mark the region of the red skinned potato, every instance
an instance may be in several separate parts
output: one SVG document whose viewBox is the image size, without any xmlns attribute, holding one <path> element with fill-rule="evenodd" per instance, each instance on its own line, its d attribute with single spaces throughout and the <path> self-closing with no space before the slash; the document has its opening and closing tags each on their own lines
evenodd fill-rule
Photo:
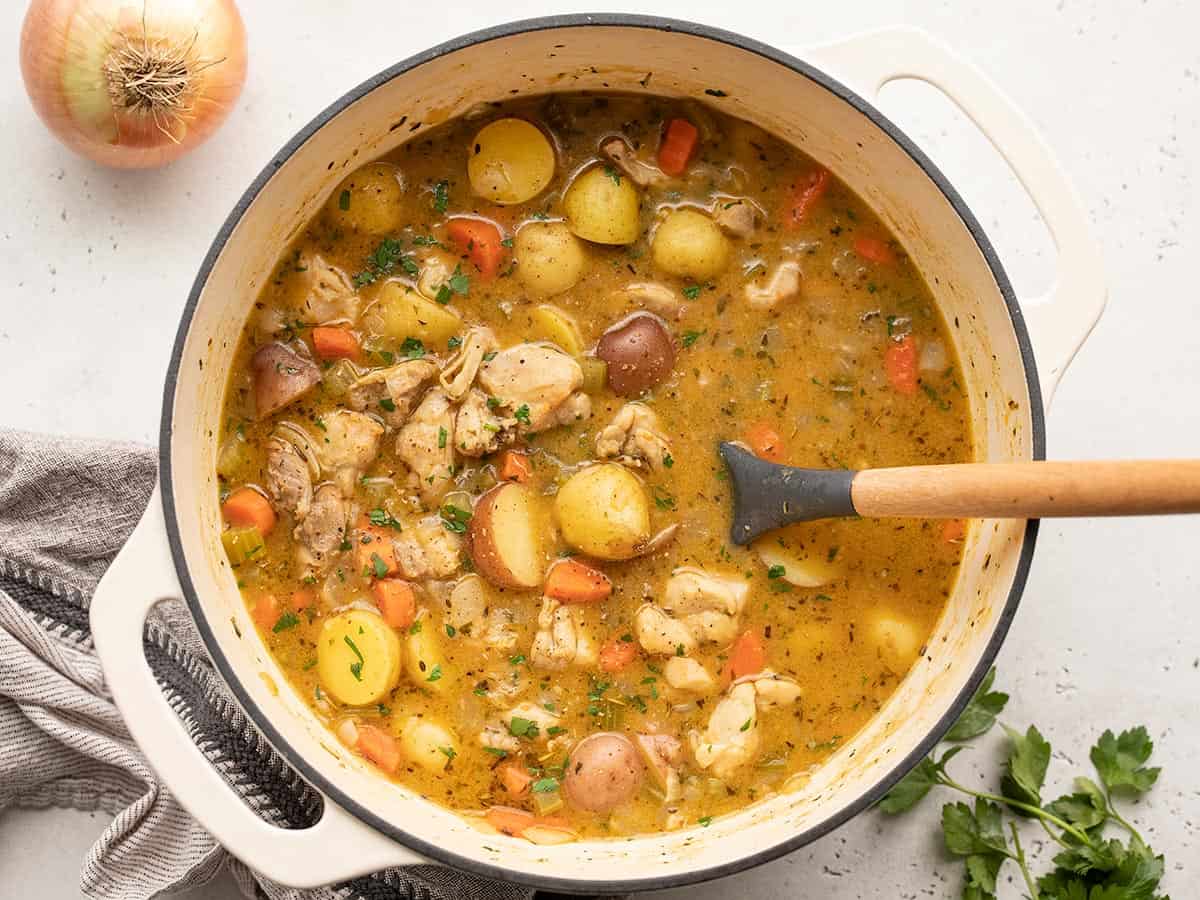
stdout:
<svg viewBox="0 0 1200 900">
<path fill-rule="evenodd" d="M 579 743 L 570 754 L 562 784 L 566 798 L 574 807 L 593 812 L 607 812 L 634 797 L 644 777 L 645 766 L 639 752 L 628 738 L 618 733 L 604 732 L 590 735 Z"/>
<path fill-rule="evenodd" d="M 546 558 L 546 534 L 549 523 L 539 506 L 537 496 L 524 484 L 506 481 L 487 491 L 477 502 L 466 534 L 468 551 L 479 574 L 497 586 L 524 589 L 536 588 L 541 584 Z"/>
<path fill-rule="evenodd" d="M 636 396 L 663 381 L 671 372 L 675 359 L 675 349 L 669 333 L 661 319 L 649 313 L 639 312 L 621 321 L 604 333 L 597 345 L 596 355 L 606 363 L 608 383 L 614 392 L 622 396 Z"/>
<path fill-rule="evenodd" d="M 251 365 L 254 376 L 255 396 L 257 415 L 260 419 L 270 415 L 303 395 L 321 380 L 321 371 L 312 361 L 301 356 L 283 344 L 272 343 L 264 346 L 255 353 Z"/>
</svg>

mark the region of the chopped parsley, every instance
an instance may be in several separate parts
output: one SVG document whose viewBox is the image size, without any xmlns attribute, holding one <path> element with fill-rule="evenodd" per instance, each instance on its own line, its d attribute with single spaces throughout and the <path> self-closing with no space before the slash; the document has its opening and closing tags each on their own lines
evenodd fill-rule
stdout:
<svg viewBox="0 0 1200 900">
<path fill-rule="evenodd" d="M 389 527 L 397 531 L 402 530 L 399 521 L 395 519 L 392 515 L 382 508 L 376 508 L 368 511 L 368 519 L 371 525 L 382 527 Z"/>
<path fill-rule="evenodd" d="M 446 428 L 439 426 L 438 437 L 438 449 L 444 449 L 446 446 L 448 435 Z"/>
<path fill-rule="evenodd" d="M 452 638 L 456 637 L 457 631 L 453 625 L 447 624 L 445 626 L 445 630 L 447 637 Z"/>
<path fill-rule="evenodd" d="M 271 630 L 275 633 L 279 633 L 283 631 L 294 627 L 299 624 L 299 619 L 292 611 L 288 611 L 281 615 Z"/>
<path fill-rule="evenodd" d="M 768 578 L 773 579 L 783 578 L 786 574 L 786 568 L 782 565 L 771 565 L 768 570 Z"/>
<path fill-rule="evenodd" d="M 388 571 L 388 566 L 378 553 L 372 553 L 371 558 L 372 570 L 375 577 L 381 579 L 387 575 Z"/>
<path fill-rule="evenodd" d="M 408 630 L 410 635 L 414 635 L 420 633 L 422 630 L 422 620 L 418 618 L 412 622 Z"/>
<path fill-rule="evenodd" d="M 400 347 L 400 352 L 409 360 L 424 358 L 426 352 L 422 341 L 416 338 L 410 337 L 406 337 Z"/>
<path fill-rule="evenodd" d="M 615 185 L 620 186 L 621 182 L 621 176 L 618 170 L 611 165 L 606 165 L 604 168 L 604 173 L 613 181 Z"/>
<path fill-rule="evenodd" d="M 438 747 L 439 751 L 445 755 L 451 761 L 457 756 L 457 752 L 451 747 Z"/>
<path fill-rule="evenodd" d="M 704 329 L 699 331 L 691 330 L 685 332 L 682 338 L 682 344 L 684 348 L 689 348 L 706 333 L 707 329 Z"/>
<path fill-rule="evenodd" d="M 509 658 L 510 665 L 514 666 L 518 666 L 526 662 L 526 657 L 522 654 L 517 654 Z"/>
<path fill-rule="evenodd" d="M 529 408 L 527 404 L 522 404 L 513 414 L 515 419 L 519 422 L 529 427 L 531 420 Z"/>
<path fill-rule="evenodd" d="M 439 511 L 444 527 L 452 533 L 461 534 L 465 533 L 472 516 L 471 511 L 463 509 L 452 504 L 444 504 Z"/>
<path fill-rule="evenodd" d="M 340 192 L 338 203 L 339 208 L 342 212 L 350 210 L 351 196 L 349 189 L 345 189 Z"/>
<path fill-rule="evenodd" d="M 539 735 L 540 731 L 537 723 L 529 719 L 517 716 L 513 716 L 508 723 L 508 729 L 510 734 L 516 737 L 521 738 L 533 739 Z"/>
<path fill-rule="evenodd" d="M 449 182 L 446 180 L 440 180 L 434 185 L 433 194 L 433 207 L 439 213 L 445 213 L 449 205 Z"/>
<path fill-rule="evenodd" d="M 670 453 L 666 453 L 663 458 L 663 466 L 669 469 L 673 467 L 674 463 L 673 457 Z"/>
<path fill-rule="evenodd" d="M 701 817 L 697 819 L 698 824 L 703 827 L 707 827 L 711 824 L 713 820 L 713 816 L 709 815 Z"/>
<path fill-rule="evenodd" d="M 425 680 L 428 682 L 435 682 L 441 680 L 443 673 L 440 664 L 435 664 Z"/>
<path fill-rule="evenodd" d="M 447 344 L 447 348 L 450 350 L 454 350 L 460 347 L 462 343 L 461 338 L 455 336 L 448 339 Z"/>
<path fill-rule="evenodd" d="M 393 400 L 389 397 L 384 397 L 379 400 L 379 405 L 385 412 L 395 412 L 397 407 Z"/>
<path fill-rule="evenodd" d="M 531 791 L 535 793 L 553 793 L 559 789 L 559 783 L 557 779 L 552 777 L 546 777 L 534 781 L 531 786 Z"/>
<path fill-rule="evenodd" d="M 701 292 L 701 286 L 697 285 L 688 285 L 681 290 L 685 298 L 689 300 L 694 300 L 698 298 Z"/>
<path fill-rule="evenodd" d="M 483 748 L 485 752 L 496 756 L 502 758 L 506 757 L 508 755 L 506 751 L 500 748 L 485 746 Z"/>
<path fill-rule="evenodd" d="M 355 287 L 362 287 L 373 283 L 393 273 L 398 267 L 407 274 L 415 277 L 420 271 L 413 257 L 403 254 L 403 241 L 393 238 L 385 238 L 368 257 L 366 267 L 354 276 L 353 281 Z"/>
</svg>

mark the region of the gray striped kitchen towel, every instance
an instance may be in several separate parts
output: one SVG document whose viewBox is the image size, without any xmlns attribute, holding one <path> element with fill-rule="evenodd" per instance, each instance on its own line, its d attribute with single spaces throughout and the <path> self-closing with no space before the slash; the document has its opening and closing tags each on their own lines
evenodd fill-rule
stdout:
<svg viewBox="0 0 1200 900">
<path fill-rule="evenodd" d="M 87 897 L 137 900 L 202 884 L 228 866 L 245 896 L 286 900 L 394 900 L 457 900 L 529 898 L 533 891 L 432 866 L 394 869 L 315 891 L 296 891 L 265 880 L 228 855 L 174 800 L 133 744 L 108 693 L 91 642 L 86 611 L 93 588 L 145 509 L 156 476 L 154 451 L 144 446 L 59 438 L 0 430 L 0 815 L 8 806 L 35 807 L 59 806 L 106 812 L 113 820 L 81 863 L 81 889 Z M 185 608 L 161 604 L 145 633 L 145 650 L 163 688 L 214 765 L 263 818 L 283 827 L 307 827 L 320 818 L 320 799 L 265 742 L 234 703 L 208 661 Z"/>
</svg>

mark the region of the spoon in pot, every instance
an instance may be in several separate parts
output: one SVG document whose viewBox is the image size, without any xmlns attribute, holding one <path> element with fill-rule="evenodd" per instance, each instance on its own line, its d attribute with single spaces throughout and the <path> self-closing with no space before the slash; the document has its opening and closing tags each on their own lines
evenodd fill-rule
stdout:
<svg viewBox="0 0 1200 900">
<path fill-rule="evenodd" d="M 734 490 L 735 504 L 731 540 L 736 545 L 746 545 L 765 532 L 795 522 L 836 517 L 1003 518 L 1158 515 L 1200 512 L 1200 460 L 1189 460 L 978 463 L 850 470 L 796 468 L 763 460 L 737 444 L 723 441 L 718 449 L 729 470 Z"/>
</svg>

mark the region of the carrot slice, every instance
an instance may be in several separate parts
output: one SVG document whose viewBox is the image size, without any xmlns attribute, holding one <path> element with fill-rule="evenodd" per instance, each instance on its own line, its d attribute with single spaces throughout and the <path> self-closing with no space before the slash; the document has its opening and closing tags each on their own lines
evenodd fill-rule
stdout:
<svg viewBox="0 0 1200 900">
<path fill-rule="evenodd" d="M 689 161 L 698 143 L 698 129 L 686 119 L 675 118 L 668 122 L 658 152 L 658 167 L 665 173 L 672 176 L 678 176 L 686 170 Z"/>
<path fill-rule="evenodd" d="M 315 354 L 324 359 L 354 359 L 359 356 L 360 348 L 358 338 L 346 327 L 318 326 L 313 329 L 312 337 Z"/>
<path fill-rule="evenodd" d="M 607 642 L 601 649 L 599 653 L 599 666 L 604 672 L 613 673 L 621 671 L 630 665 L 635 659 L 637 655 L 637 646 L 631 641 L 622 640 L 619 636 Z"/>
<path fill-rule="evenodd" d="M 736 639 L 732 646 L 729 659 L 725 667 L 724 673 L 730 681 L 760 672 L 765 667 L 765 648 L 762 640 L 756 632 L 746 631 Z"/>
<path fill-rule="evenodd" d="M 314 605 L 316 599 L 314 589 L 305 587 L 298 589 L 292 593 L 290 600 L 291 608 L 297 611 L 302 611 Z"/>
<path fill-rule="evenodd" d="M 877 264 L 889 264 L 895 262 L 896 257 L 894 252 L 888 243 L 882 239 L 870 236 L 860 236 L 855 239 L 853 246 L 855 251 L 860 257 Z"/>
<path fill-rule="evenodd" d="M 943 522 L 941 530 L 941 537 L 944 543 L 955 544 L 960 543 L 964 540 L 966 532 L 966 521 L 962 519 L 948 519 Z"/>
<path fill-rule="evenodd" d="M 390 530 L 386 528 L 369 524 L 369 520 L 365 516 L 360 518 L 353 538 L 354 562 L 356 571 L 365 577 L 382 578 L 399 572 Z"/>
<path fill-rule="evenodd" d="M 252 488 L 242 487 L 232 492 L 221 506 L 223 516 L 230 524 L 238 526 L 252 526 L 257 528 L 262 536 L 266 537 L 276 525 L 277 517 L 267 498 Z"/>
<path fill-rule="evenodd" d="M 537 820 L 533 814 L 524 810 L 500 806 L 493 806 L 488 809 L 484 816 L 485 821 L 502 833 L 514 836 L 520 836 L 523 831 L 530 826 L 535 824 Z"/>
<path fill-rule="evenodd" d="M 484 279 L 494 278 L 498 274 L 503 254 L 502 237 L 499 229 L 494 223 L 483 220 L 462 217 L 450 219 L 446 226 L 448 237 L 462 250 Z"/>
<path fill-rule="evenodd" d="M 755 455 L 762 459 L 773 462 L 782 462 L 785 456 L 782 437 L 776 429 L 767 423 L 760 422 L 752 425 L 746 433 L 746 441 Z"/>
<path fill-rule="evenodd" d="M 252 613 L 252 617 L 256 624 L 265 630 L 273 628 L 280 618 L 281 612 L 280 605 L 274 594 L 264 593 L 257 597 Z"/>
<path fill-rule="evenodd" d="M 823 168 L 818 168 L 795 182 L 792 186 L 790 202 L 785 212 L 785 224 L 791 228 L 799 227 L 827 190 L 831 174 Z"/>
<path fill-rule="evenodd" d="M 514 797 L 520 797 L 529 793 L 533 778 L 524 763 L 514 760 L 508 760 L 499 765 L 496 770 L 503 786 L 507 793 Z"/>
<path fill-rule="evenodd" d="M 394 774 L 398 771 L 401 761 L 401 753 L 398 741 L 391 735 L 376 726 L 360 723 L 357 727 L 357 749 L 369 760 L 389 774 Z"/>
<path fill-rule="evenodd" d="M 604 573 L 575 559 L 565 559 L 554 563 L 547 574 L 543 590 L 545 596 L 560 600 L 565 603 L 585 603 L 598 602 L 607 598 L 612 593 L 612 582 Z"/>
<path fill-rule="evenodd" d="M 916 341 L 912 335 L 907 335 L 900 341 L 892 344 L 887 348 L 884 361 L 886 374 L 889 382 L 897 392 L 907 395 L 915 395 L 918 385 L 918 357 Z"/>
<path fill-rule="evenodd" d="M 401 579 L 387 578 L 375 582 L 372 594 L 386 624 L 394 628 L 408 628 L 416 618 L 416 598 L 411 584 Z"/>
<path fill-rule="evenodd" d="M 511 450 L 507 450 L 502 453 L 499 468 L 499 478 L 503 481 L 514 481 L 520 483 L 526 483 L 532 478 L 532 467 L 526 454 Z"/>
</svg>

